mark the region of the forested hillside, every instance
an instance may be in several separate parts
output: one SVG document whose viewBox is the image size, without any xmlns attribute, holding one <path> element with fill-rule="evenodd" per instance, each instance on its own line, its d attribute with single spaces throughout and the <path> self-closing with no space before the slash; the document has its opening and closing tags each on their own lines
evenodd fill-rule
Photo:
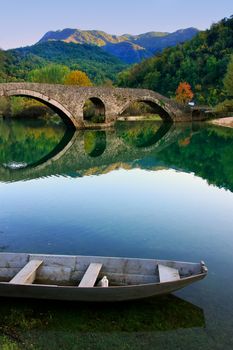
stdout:
<svg viewBox="0 0 233 350">
<path fill-rule="evenodd" d="M 46 42 L 22 48 L 7 51 L 1 53 L 7 60 L 6 64 L 2 64 L 3 71 L 6 72 L 8 81 L 19 80 L 28 80 L 28 75 L 30 71 L 36 68 L 41 68 L 51 63 L 57 63 L 65 65 L 73 70 L 80 70 L 85 72 L 95 84 L 101 84 L 108 80 L 115 80 L 117 74 L 124 69 L 126 65 L 113 56 L 105 52 L 98 47 L 86 44 L 82 45 L 70 43 L 66 43 L 59 41 L 55 41 L 51 42 Z"/>
<path fill-rule="evenodd" d="M 205 104 L 214 105 L 224 99 L 223 83 L 223 79 L 226 72 L 230 57 L 233 52 L 233 15 L 232 17 L 223 19 L 219 23 L 215 24 L 208 30 L 201 32 L 191 40 L 183 44 L 172 48 L 166 49 L 160 54 L 131 67 L 119 75 L 118 81 L 118 85 L 123 87 L 146 88 L 154 90 L 170 97 L 173 97 L 180 82 L 185 81 L 190 84 L 194 93 L 194 98 L 198 103 Z"/>
</svg>

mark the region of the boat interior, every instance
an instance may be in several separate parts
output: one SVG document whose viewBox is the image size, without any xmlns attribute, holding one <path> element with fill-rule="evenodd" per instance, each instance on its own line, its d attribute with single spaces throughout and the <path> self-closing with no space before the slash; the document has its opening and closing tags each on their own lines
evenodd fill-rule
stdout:
<svg viewBox="0 0 233 350">
<path fill-rule="evenodd" d="M 108 286 L 121 286 L 168 282 L 175 281 L 190 276 L 202 273 L 205 266 L 203 262 L 199 263 L 190 263 L 171 261 L 150 259 L 124 258 L 81 256 L 50 255 L 46 255 L 19 253 L 0 253 L 0 282 L 7 282 L 11 284 L 36 284 L 70 286 L 76 286 L 80 288 L 85 288 L 103 286 L 100 282 L 105 275 L 108 281 Z"/>
</svg>

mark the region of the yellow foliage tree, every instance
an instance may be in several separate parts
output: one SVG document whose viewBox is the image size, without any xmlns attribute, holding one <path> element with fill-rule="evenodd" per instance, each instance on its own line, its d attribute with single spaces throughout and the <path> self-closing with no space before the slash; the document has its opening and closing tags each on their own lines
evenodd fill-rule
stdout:
<svg viewBox="0 0 233 350">
<path fill-rule="evenodd" d="M 86 86 L 92 86 L 92 82 L 91 81 L 87 75 L 87 74 L 81 71 L 75 70 L 77 71 L 73 71 L 68 74 L 65 79 L 64 82 L 65 85 L 69 85 Z"/>
</svg>

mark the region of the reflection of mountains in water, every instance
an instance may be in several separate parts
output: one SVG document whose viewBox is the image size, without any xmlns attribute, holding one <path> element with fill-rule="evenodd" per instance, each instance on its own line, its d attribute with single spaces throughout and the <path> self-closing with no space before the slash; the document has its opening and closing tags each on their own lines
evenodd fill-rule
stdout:
<svg viewBox="0 0 233 350">
<path fill-rule="evenodd" d="M 233 131 L 210 126 L 202 128 L 197 125 L 183 125 L 148 123 L 120 123 L 115 129 L 106 131 L 80 131 L 73 133 L 66 133 L 52 150 L 40 159 L 30 163 L 25 167 L 8 168 L 4 165 L 0 166 L 0 180 L 6 182 L 23 180 L 55 175 L 75 177 L 104 174 L 115 169 L 123 168 L 128 169 L 137 168 L 155 170 L 169 167 L 189 172 L 193 172 L 197 175 L 220 187 L 224 187 L 233 191 L 233 170 L 232 165 L 233 147 Z"/>
<path fill-rule="evenodd" d="M 96 333 L 101 332 L 109 333 L 120 332 L 145 332 L 168 331 L 179 329 L 198 328 L 205 328 L 205 319 L 203 310 L 195 305 L 173 295 L 165 296 L 124 303 L 124 302 L 116 304 L 112 303 L 103 304 L 99 303 L 95 304 L 81 303 L 68 303 L 62 304 L 55 301 L 45 301 L 38 303 L 28 301 L 24 311 L 20 306 L 22 314 L 26 313 L 28 322 L 30 323 L 30 312 L 32 315 L 35 324 L 37 315 L 43 328 L 43 322 L 41 323 L 41 315 L 43 315 L 44 320 L 47 324 L 46 329 L 49 331 L 80 332 L 92 332 Z M 4 310 L 8 309 L 8 304 L 11 309 L 18 306 L 19 301 L 15 300 L 12 306 L 12 300 L 6 300 L 4 306 Z M 27 308 L 31 309 L 29 314 Z M 48 320 L 45 318 L 48 314 Z M 55 322 L 59 319 L 59 323 Z"/>
</svg>

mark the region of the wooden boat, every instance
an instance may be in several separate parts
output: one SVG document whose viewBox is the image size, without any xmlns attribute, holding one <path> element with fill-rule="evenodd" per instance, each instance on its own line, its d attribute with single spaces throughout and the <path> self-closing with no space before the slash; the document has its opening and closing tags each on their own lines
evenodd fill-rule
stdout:
<svg viewBox="0 0 233 350">
<path fill-rule="evenodd" d="M 182 288 L 202 279 L 207 275 L 207 268 L 203 262 L 195 263 L 172 261 L 149 259 L 82 256 L 54 255 L 46 255 L 19 253 L 0 253 L 0 296 L 47 299 L 108 302 L 144 298 L 163 294 L 167 294 Z M 109 282 L 109 287 L 99 287 L 98 283 L 104 276 L 106 276 Z"/>
</svg>

